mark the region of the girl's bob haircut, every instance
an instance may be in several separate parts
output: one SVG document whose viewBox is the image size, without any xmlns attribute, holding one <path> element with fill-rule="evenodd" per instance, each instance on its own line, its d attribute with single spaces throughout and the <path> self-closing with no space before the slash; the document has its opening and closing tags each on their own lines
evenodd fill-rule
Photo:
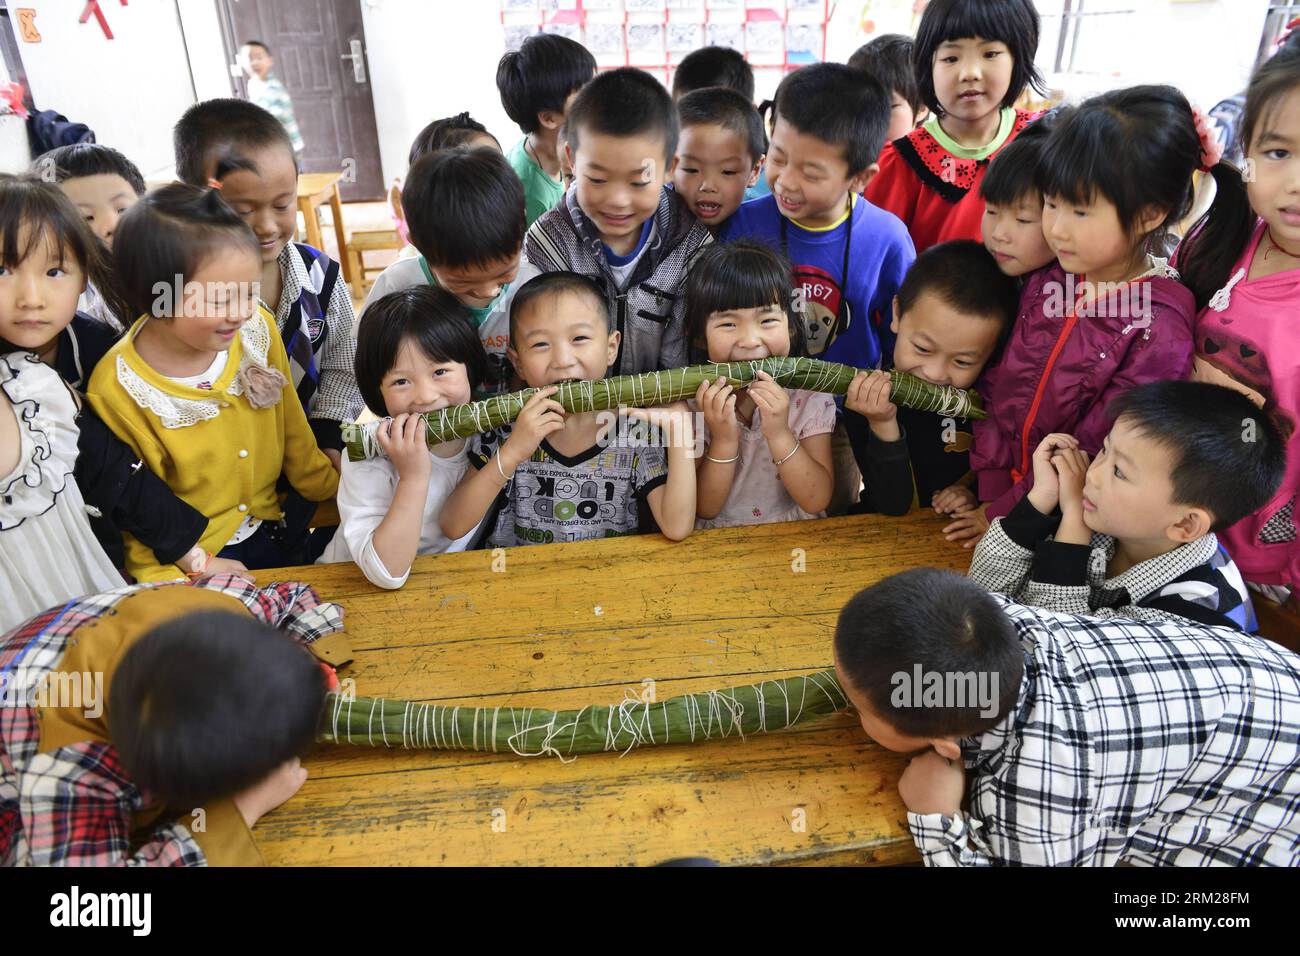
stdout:
<svg viewBox="0 0 1300 956">
<path fill-rule="evenodd" d="M 1027 85 L 1041 94 L 1047 89 L 1035 62 L 1040 33 L 1040 21 L 1032 0 L 932 0 L 923 13 L 912 49 L 912 62 L 921 99 L 934 114 L 943 116 L 944 110 L 938 100 L 933 81 L 933 64 L 939 47 L 946 42 L 974 38 L 989 41 L 999 41 L 1007 46 L 1013 59 L 1013 68 L 1009 87 L 1001 103 L 1002 107 L 1012 107 Z"/>
<path fill-rule="evenodd" d="M 806 355 L 806 343 L 802 318 L 795 306 L 791 264 L 770 246 L 751 240 L 740 239 L 731 242 L 710 244 L 698 253 L 687 277 L 685 328 L 691 361 L 708 361 L 706 331 L 709 317 L 716 312 L 779 305 L 788 318 L 792 357 Z"/>
<path fill-rule="evenodd" d="M 367 306 L 358 327 L 354 369 L 359 390 L 368 408 L 377 415 L 389 415 L 381 390 L 384 378 L 393 367 L 403 342 L 409 338 L 430 361 L 437 363 L 459 363 L 465 365 L 471 390 L 477 390 L 488 376 L 488 358 L 468 311 L 452 293 L 430 285 L 421 285 L 387 294 Z"/>
</svg>

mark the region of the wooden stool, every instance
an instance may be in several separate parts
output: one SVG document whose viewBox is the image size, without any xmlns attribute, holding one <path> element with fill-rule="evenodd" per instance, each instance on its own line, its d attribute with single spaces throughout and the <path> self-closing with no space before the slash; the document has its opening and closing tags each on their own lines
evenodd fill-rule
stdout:
<svg viewBox="0 0 1300 956">
<path fill-rule="evenodd" d="M 348 245 L 349 266 L 352 277 L 354 293 L 363 298 L 375 280 L 369 274 L 382 272 L 386 266 L 367 266 L 363 253 L 368 251 L 387 250 L 400 250 L 405 246 L 396 229 L 355 230 L 349 238 Z"/>
</svg>

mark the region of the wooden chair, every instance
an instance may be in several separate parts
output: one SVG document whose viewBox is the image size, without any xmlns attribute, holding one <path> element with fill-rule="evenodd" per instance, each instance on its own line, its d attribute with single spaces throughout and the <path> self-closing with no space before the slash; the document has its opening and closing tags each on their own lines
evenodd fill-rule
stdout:
<svg viewBox="0 0 1300 956">
<path fill-rule="evenodd" d="M 370 251 L 402 249 L 405 244 L 396 228 L 388 229 L 358 230 L 351 233 L 348 243 L 348 255 L 353 284 L 354 295 L 364 298 L 374 280 L 370 274 L 382 272 L 386 266 L 368 266 L 365 262 L 363 253 Z M 388 200 L 396 218 L 402 219 L 400 189 L 395 182 L 389 189 Z"/>
<path fill-rule="evenodd" d="M 1252 596 L 1259 627 L 1259 635 L 1292 651 L 1300 653 L 1300 615 L 1288 605 L 1279 605 L 1256 594 Z"/>
</svg>

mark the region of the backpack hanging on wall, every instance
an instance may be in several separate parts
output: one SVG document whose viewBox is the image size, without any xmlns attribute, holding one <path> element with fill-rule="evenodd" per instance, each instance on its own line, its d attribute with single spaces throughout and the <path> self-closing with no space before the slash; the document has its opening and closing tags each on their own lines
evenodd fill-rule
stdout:
<svg viewBox="0 0 1300 956">
<path fill-rule="evenodd" d="M 84 124 L 70 121 L 67 117 L 53 110 L 34 111 L 27 121 L 33 156 L 39 156 L 56 147 L 81 143 L 96 143 L 96 138 L 92 130 Z"/>
</svg>

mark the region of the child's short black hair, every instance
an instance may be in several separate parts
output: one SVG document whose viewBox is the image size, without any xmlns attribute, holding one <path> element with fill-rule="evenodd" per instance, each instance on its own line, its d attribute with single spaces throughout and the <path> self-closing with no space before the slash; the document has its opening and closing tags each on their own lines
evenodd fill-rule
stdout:
<svg viewBox="0 0 1300 956">
<path fill-rule="evenodd" d="M 50 169 L 59 184 L 70 179 L 99 175 L 117 175 L 128 183 L 138 197 L 145 192 L 145 183 L 139 168 L 119 151 L 111 147 L 95 143 L 79 143 L 57 147 L 43 154 L 33 162 L 33 167 L 38 170 Z"/>
<path fill-rule="evenodd" d="M 1000 341 L 1010 332 L 1019 308 L 1020 293 L 1017 281 L 1000 270 L 995 259 L 982 243 L 972 240 L 953 240 L 932 246 L 921 253 L 910 266 L 897 293 L 899 318 L 910 311 L 922 294 L 928 292 L 938 296 L 947 304 L 962 314 L 996 320 L 1001 326 Z"/>
<path fill-rule="evenodd" d="M 707 46 L 695 50 L 686 55 L 675 69 L 672 84 L 672 98 L 676 100 L 694 91 L 710 87 L 723 87 L 736 91 L 752 104 L 755 88 L 753 69 L 740 52 L 732 48 L 719 46 Z"/>
<path fill-rule="evenodd" d="M 848 66 L 870 74 L 878 79 L 892 93 L 897 93 L 909 106 L 916 115 L 923 105 L 912 60 L 913 38 L 900 34 L 884 34 L 859 47 L 848 60 Z"/>
<path fill-rule="evenodd" d="M 222 198 L 219 190 L 201 188 L 178 182 L 168 184 L 151 191 L 124 213 L 116 229 L 113 251 L 113 259 L 121 288 L 133 315 L 150 314 L 163 319 L 153 307 L 159 294 L 155 287 L 160 283 L 172 290 L 177 275 L 186 280 L 214 250 L 231 247 L 245 249 L 260 261 L 260 249 L 257 238 L 247 224 Z"/>
<path fill-rule="evenodd" d="M 1273 421 L 1244 394 L 1224 386 L 1193 381 L 1158 381 L 1132 388 L 1121 395 L 1109 408 L 1117 423 L 1121 421 L 1171 451 L 1174 459 L 1170 477 L 1173 487 L 1173 503 L 1207 509 L 1213 519 L 1212 531 L 1224 529 L 1265 506 L 1278 491 L 1286 469 L 1286 445 Z"/>
<path fill-rule="evenodd" d="M 640 135 L 662 136 L 665 143 L 665 162 L 670 164 L 675 153 L 679 130 L 676 111 L 668 91 L 651 74 L 636 68 L 624 67 L 599 74 L 583 87 L 575 98 L 565 120 L 567 142 L 574 155 L 578 152 L 583 131 L 612 136 L 628 137 Z"/>
<path fill-rule="evenodd" d="M 1041 197 L 1038 181 L 1039 167 L 1048 137 L 1055 125 L 1057 113 L 1048 113 L 1028 125 L 993 157 L 980 184 L 980 195 L 986 202 L 995 206 L 1012 206 L 1027 196 Z"/>
<path fill-rule="evenodd" d="M 536 301 L 544 297 L 552 297 L 564 294 L 574 294 L 587 297 L 605 321 L 607 331 L 609 327 L 608 304 L 604 291 L 595 279 L 578 273 L 566 271 L 540 273 L 522 285 L 512 299 L 509 318 L 511 343 L 514 343 L 518 319 Z"/>
<path fill-rule="evenodd" d="M 922 102 L 936 115 L 943 115 L 944 111 L 937 98 L 933 81 L 933 65 L 937 50 L 943 43 L 970 38 L 1002 42 L 1007 46 L 1014 61 L 1009 87 L 1001 103 L 1002 108 L 1012 106 L 1028 84 L 1041 94 L 1045 88 L 1035 61 L 1040 32 L 1039 17 L 1032 0 L 932 0 L 925 9 L 918 27 L 912 54 L 915 75 Z"/>
<path fill-rule="evenodd" d="M 1015 706 L 1026 663 L 1014 624 L 990 593 L 965 577 L 945 569 L 917 568 L 894 575 L 856 594 L 841 611 L 834 638 L 834 652 L 838 668 L 855 690 L 865 698 L 872 713 L 902 735 L 921 738 L 959 738 L 982 733 L 1003 721 Z M 918 666 L 922 675 L 940 674 L 945 686 L 964 687 L 964 706 L 949 698 L 940 706 L 911 706 L 911 694 L 901 707 L 893 701 L 902 675 L 913 683 Z M 996 674 L 996 713 L 983 715 L 975 691 L 982 677 L 987 688 Z"/>
<path fill-rule="evenodd" d="M 889 123 L 891 104 L 890 93 L 879 79 L 843 64 L 821 63 L 800 68 L 786 77 L 779 86 L 775 95 L 774 117 L 784 120 L 801 133 L 818 138 L 842 150 L 851 176 L 862 172 L 877 160 L 883 146 Z"/>
<path fill-rule="evenodd" d="M 488 358 L 468 310 L 453 294 L 432 285 L 420 285 L 387 294 L 367 305 L 358 326 L 354 366 L 359 391 L 368 408 L 377 415 L 390 415 L 380 390 L 383 380 L 393 366 L 404 339 L 410 337 L 429 360 L 437 363 L 454 362 L 465 365 L 471 390 L 477 390 L 486 379 L 488 372 Z"/>
<path fill-rule="evenodd" d="M 714 243 L 704 247 L 695 255 L 686 282 L 686 307 L 684 327 L 688 350 L 695 360 L 708 361 L 706 339 L 707 323 L 710 316 L 719 311 L 754 308 L 778 304 L 788 316 L 791 344 L 790 357 L 806 356 L 806 342 L 803 319 L 795 306 L 792 268 L 789 261 L 769 245 L 751 239 L 739 239 L 724 243 Z"/>
<path fill-rule="evenodd" d="M 467 111 L 453 116 L 433 121 L 421 130 L 414 139 L 408 153 L 408 166 L 413 164 L 423 156 L 444 149 L 466 145 L 482 135 L 486 135 L 495 139 L 485 126 L 472 118 Z"/>
<path fill-rule="evenodd" d="M 256 46 L 262 48 L 269 57 L 271 54 L 270 48 L 262 41 L 255 39 L 251 39 L 246 41 L 241 45 L 246 46 Z"/>
<path fill-rule="evenodd" d="M 486 146 L 471 149 L 452 149 L 425 155 L 409 168 L 402 192 L 402 206 L 412 244 L 432 266 L 458 268 L 487 265 L 520 253 L 526 229 L 524 191 L 520 179 L 501 153 Z"/>
<path fill-rule="evenodd" d="M 696 90 L 686 94 L 677 101 L 679 126 L 683 128 L 694 125 L 717 125 L 739 136 L 746 144 L 751 164 L 759 164 L 767 150 L 767 139 L 760 116 L 750 100 L 735 91 L 719 87 L 712 87 Z"/>
<path fill-rule="evenodd" d="M 541 34 L 528 37 L 518 49 L 504 54 L 497 65 L 496 82 L 503 108 L 525 135 L 540 131 L 538 114 L 549 111 L 563 114 L 567 98 L 591 79 L 596 73 L 596 59 L 582 44 L 559 34 Z"/>
<path fill-rule="evenodd" d="M 239 792 L 258 782 L 288 760 L 304 754 L 314 742 L 327 688 L 324 673 L 308 651 L 294 640 L 247 615 L 224 611 L 203 611 L 184 615 L 156 627 L 127 650 L 113 675 L 106 714 L 113 744 L 134 784 L 168 807 L 189 809 Z"/>
<path fill-rule="evenodd" d="M 206 186 L 210 177 L 222 178 L 223 163 L 228 168 L 251 168 L 242 155 L 248 151 L 281 144 L 292 157 L 294 153 L 293 143 L 283 125 L 268 111 L 250 102 L 234 98 L 217 98 L 198 103 L 188 109 L 174 127 L 173 138 L 177 176 L 183 182 L 198 186 Z"/>
</svg>

